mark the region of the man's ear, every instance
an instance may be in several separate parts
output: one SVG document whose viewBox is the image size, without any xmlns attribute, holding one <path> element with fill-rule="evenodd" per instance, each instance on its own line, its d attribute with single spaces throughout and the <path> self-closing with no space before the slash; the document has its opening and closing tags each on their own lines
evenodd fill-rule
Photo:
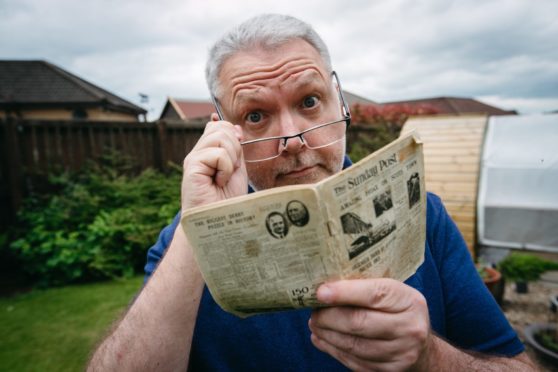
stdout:
<svg viewBox="0 0 558 372">
<path fill-rule="evenodd" d="M 210 118 L 212 122 L 213 121 L 219 121 L 219 117 L 217 113 L 212 113 Z"/>
</svg>

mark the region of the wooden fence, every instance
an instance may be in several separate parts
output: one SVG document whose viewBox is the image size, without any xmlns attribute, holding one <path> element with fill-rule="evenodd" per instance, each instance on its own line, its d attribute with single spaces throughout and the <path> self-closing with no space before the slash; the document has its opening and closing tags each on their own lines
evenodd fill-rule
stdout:
<svg viewBox="0 0 558 372">
<path fill-rule="evenodd" d="M 12 220 L 24 197 L 33 191 L 41 191 L 45 183 L 46 175 L 53 170 L 63 170 L 71 172 L 81 169 L 87 160 L 94 160 L 103 154 L 113 151 L 132 157 L 141 169 L 151 167 L 164 171 L 169 162 L 180 164 L 202 134 L 206 122 L 172 122 L 168 121 L 146 122 L 99 122 L 77 121 L 25 121 L 13 119 L 0 120 L 0 206 L 0 227 L 4 226 Z M 375 132 L 374 128 L 358 126 L 351 126 L 348 136 L 349 142 L 363 132 Z"/>
<path fill-rule="evenodd" d="M 89 160 L 94 160 L 110 151 L 116 151 L 133 158 L 141 169 L 152 167 L 164 171 L 169 161 L 181 164 L 186 154 L 190 151 L 201 135 L 205 123 L 198 122 L 113 122 L 53 121 L 22 121 L 9 119 L 0 123 L 0 143 L 2 147 L 0 163 L 0 203 L 3 207 L 0 216 L 0 225 L 4 225 L 11 220 L 21 203 L 22 199 L 32 191 L 41 191 L 47 174 L 54 170 L 77 171 Z"/>
</svg>

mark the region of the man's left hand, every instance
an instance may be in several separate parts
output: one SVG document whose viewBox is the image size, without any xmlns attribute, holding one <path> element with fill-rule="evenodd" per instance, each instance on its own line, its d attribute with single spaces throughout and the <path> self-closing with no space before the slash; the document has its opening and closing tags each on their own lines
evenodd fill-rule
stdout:
<svg viewBox="0 0 558 372">
<path fill-rule="evenodd" d="M 427 365 L 429 345 L 433 343 L 433 336 L 430 331 L 428 310 L 425 298 L 415 289 L 395 280 L 389 279 L 360 279 L 358 280 L 345 280 L 324 284 L 317 291 L 318 300 L 332 307 L 315 310 L 309 322 L 312 342 L 319 349 L 331 355 L 352 370 L 406 370 L 410 368 L 424 369 Z"/>
</svg>

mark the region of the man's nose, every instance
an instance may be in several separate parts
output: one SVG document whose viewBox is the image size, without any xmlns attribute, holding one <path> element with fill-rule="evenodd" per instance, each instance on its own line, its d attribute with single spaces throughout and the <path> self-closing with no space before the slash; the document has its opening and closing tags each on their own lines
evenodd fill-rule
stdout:
<svg viewBox="0 0 558 372">
<path fill-rule="evenodd" d="M 285 139 L 281 141 L 279 151 L 280 153 L 284 151 L 291 153 L 295 153 L 300 152 L 304 145 L 305 145 L 301 136 L 298 135 L 302 129 L 297 123 L 295 115 L 289 112 L 288 112 L 281 115 L 281 123 L 280 121 L 281 129 L 281 136 L 290 137 Z"/>
</svg>

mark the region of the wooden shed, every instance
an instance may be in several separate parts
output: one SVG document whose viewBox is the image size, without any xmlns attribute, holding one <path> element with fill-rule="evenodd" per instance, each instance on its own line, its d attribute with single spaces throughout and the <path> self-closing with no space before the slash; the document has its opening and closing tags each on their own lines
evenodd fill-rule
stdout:
<svg viewBox="0 0 558 372">
<path fill-rule="evenodd" d="M 412 117 L 407 120 L 402 130 L 402 134 L 413 130 L 417 131 L 424 144 L 424 156 L 426 179 L 426 189 L 441 197 L 450 215 L 457 225 L 462 234 L 473 257 L 475 256 L 476 230 L 476 207 L 478 187 L 479 170 L 485 131 L 488 119 L 486 115 L 471 114 L 473 115 L 448 116 L 443 115 Z"/>
</svg>

